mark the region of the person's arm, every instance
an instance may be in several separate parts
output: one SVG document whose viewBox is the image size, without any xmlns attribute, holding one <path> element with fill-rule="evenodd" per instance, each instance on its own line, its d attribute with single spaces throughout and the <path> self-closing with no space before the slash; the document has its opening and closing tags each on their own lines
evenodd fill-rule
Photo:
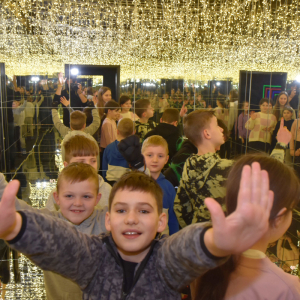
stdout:
<svg viewBox="0 0 300 300">
<path fill-rule="evenodd" d="M 98 112 L 96 108 L 92 109 L 93 122 L 87 127 L 86 127 L 84 131 L 89 134 L 92 135 L 99 129 L 101 121 L 101 120 Z"/>
<path fill-rule="evenodd" d="M 177 290 L 181 287 L 188 285 L 195 279 L 203 274 L 207 271 L 225 262 L 228 255 L 239 254 L 252 247 L 267 231 L 269 227 L 269 218 L 274 196 L 273 192 L 269 190 L 269 180 L 267 172 L 260 169 L 260 165 L 256 161 L 250 166 L 244 166 L 241 178 L 236 211 L 225 217 L 220 204 L 211 198 L 205 199 L 205 204 L 208 208 L 211 214 L 212 220 L 212 227 L 207 223 L 194 224 L 182 230 L 165 240 L 158 252 L 158 257 L 156 265 L 160 276 L 170 287 Z"/>
<path fill-rule="evenodd" d="M 245 138 L 243 135 L 243 113 L 241 113 L 238 118 L 238 131 L 239 137 L 244 138 Z"/>
<path fill-rule="evenodd" d="M 57 89 L 55 93 L 55 95 L 61 96 L 62 89 L 65 82 L 66 78 L 64 78 L 62 73 L 61 71 L 58 75 L 58 84 Z M 55 96 L 54 97 L 55 99 Z"/>
<path fill-rule="evenodd" d="M 83 93 L 81 89 L 81 84 L 77 86 L 79 86 L 79 88 L 77 92 L 78 95 L 82 103 L 86 103 L 88 100 Z"/>
<path fill-rule="evenodd" d="M 66 127 L 61 121 L 59 117 L 57 109 L 52 109 L 52 119 L 55 127 L 59 132 L 63 138 L 70 130 L 70 128 Z"/>
<path fill-rule="evenodd" d="M 0 206 L 0 238 L 6 240 L 11 248 L 23 253 L 38 266 L 45 270 L 49 270 L 60 274 L 76 282 L 82 290 L 87 287 L 92 279 L 97 269 L 101 266 L 104 256 L 105 247 L 99 237 L 91 237 L 78 231 L 74 226 L 63 220 L 42 214 L 38 212 L 25 210 L 16 213 L 14 200 L 16 196 L 19 186 L 19 182 L 15 180 L 8 184 L 4 192 Z"/>
<path fill-rule="evenodd" d="M 253 130 L 256 122 L 257 114 L 258 113 L 251 112 L 250 116 L 248 120 L 245 125 L 245 128 L 249 130 Z"/>
<path fill-rule="evenodd" d="M 41 100 L 39 101 L 35 100 L 38 102 L 36 103 L 39 108 L 40 106 L 43 102 L 44 101 L 44 97 L 45 96 L 41 95 Z"/>
</svg>

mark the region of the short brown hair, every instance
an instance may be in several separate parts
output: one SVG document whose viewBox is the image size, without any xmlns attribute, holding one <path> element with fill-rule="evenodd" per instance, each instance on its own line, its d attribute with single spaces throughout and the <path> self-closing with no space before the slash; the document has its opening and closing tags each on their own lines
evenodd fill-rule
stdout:
<svg viewBox="0 0 300 300">
<path fill-rule="evenodd" d="M 158 210 L 158 214 L 162 214 L 163 204 L 163 192 L 159 185 L 157 184 L 155 180 L 151 177 L 141 172 L 137 171 L 133 171 L 123 175 L 113 186 L 109 198 L 109 211 L 111 211 L 112 203 L 117 192 L 117 191 L 121 190 L 137 191 L 151 194 L 155 198 L 157 205 Z"/>
<path fill-rule="evenodd" d="M 162 121 L 163 121 L 170 124 L 170 123 L 177 122 L 175 121 L 179 122 L 180 117 L 178 109 L 174 108 L 167 108 L 163 113 L 162 117 Z"/>
<path fill-rule="evenodd" d="M 118 123 L 117 128 L 120 133 L 121 136 L 125 138 L 133 134 L 134 130 L 134 125 L 133 121 L 129 118 L 122 118 Z"/>
<path fill-rule="evenodd" d="M 73 157 L 86 156 L 98 156 L 99 152 L 99 148 L 96 143 L 97 142 L 83 135 L 75 135 L 65 142 L 63 144 L 65 151 L 65 160 L 68 164 Z"/>
<path fill-rule="evenodd" d="M 72 112 L 70 116 L 70 127 L 74 130 L 82 130 L 84 126 L 86 123 L 86 114 L 80 111 L 76 110 L 77 111 Z"/>
<path fill-rule="evenodd" d="M 106 115 L 108 112 L 108 110 L 114 110 L 119 109 L 119 105 L 116 101 L 112 100 L 111 100 L 107 102 L 104 107 L 105 107 L 104 109 Z"/>
<path fill-rule="evenodd" d="M 266 98 L 262 98 L 259 103 L 259 107 L 260 106 L 264 103 L 268 103 L 269 104 L 270 103 L 273 107 L 273 103 L 272 99 Z"/>
<path fill-rule="evenodd" d="M 64 180 L 70 183 L 83 182 L 81 181 L 89 180 L 94 181 L 96 190 L 98 194 L 99 188 L 99 178 L 97 172 L 93 167 L 88 164 L 75 162 L 70 164 L 62 170 L 58 177 L 57 184 L 57 193 L 59 193 L 59 189 L 61 185 L 63 180 Z"/>
<path fill-rule="evenodd" d="M 142 114 L 147 111 L 148 108 L 151 103 L 150 104 L 150 100 L 146 99 L 140 99 L 135 102 L 135 113 L 139 116 L 137 117 L 142 118 Z"/>
<path fill-rule="evenodd" d="M 143 153 L 146 149 L 147 147 L 152 146 L 160 146 L 165 147 L 167 155 L 169 152 L 168 145 L 165 139 L 161 136 L 157 135 L 153 135 L 144 140 L 143 144 L 142 145 L 141 152 Z"/>
<path fill-rule="evenodd" d="M 127 95 L 122 95 L 119 100 L 119 102 L 120 106 L 127 102 L 127 101 L 131 100 L 129 96 Z"/>
<path fill-rule="evenodd" d="M 211 120 L 214 116 L 214 112 L 210 111 L 198 110 L 192 112 L 185 117 L 183 121 L 183 127 L 185 136 L 196 146 L 198 146 L 202 141 L 202 136 L 201 134 L 204 129 L 209 126 Z"/>
</svg>

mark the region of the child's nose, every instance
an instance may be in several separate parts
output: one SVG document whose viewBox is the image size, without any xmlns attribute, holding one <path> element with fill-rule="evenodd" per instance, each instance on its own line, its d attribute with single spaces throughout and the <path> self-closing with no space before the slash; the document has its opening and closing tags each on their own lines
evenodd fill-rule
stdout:
<svg viewBox="0 0 300 300">
<path fill-rule="evenodd" d="M 77 206 L 81 206 L 82 205 L 82 201 L 80 197 L 76 197 L 78 198 L 75 198 L 73 205 Z"/>
<path fill-rule="evenodd" d="M 138 218 L 137 213 L 133 211 L 129 211 L 126 216 L 125 221 L 126 224 L 137 224 L 138 222 Z"/>
</svg>

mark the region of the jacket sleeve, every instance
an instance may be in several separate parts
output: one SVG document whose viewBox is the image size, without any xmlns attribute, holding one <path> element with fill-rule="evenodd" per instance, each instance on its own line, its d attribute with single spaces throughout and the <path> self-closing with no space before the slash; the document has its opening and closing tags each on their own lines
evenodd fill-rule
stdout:
<svg viewBox="0 0 300 300">
<path fill-rule="evenodd" d="M 191 225 L 165 239 L 162 245 L 159 249 L 157 255 L 158 258 L 156 264 L 160 277 L 165 281 L 167 285 L 173 289 L 177 290 L 189 284 L 198 277 L 205 273 L 205 272 L 226 262 L 227 258 L 217 258 L 210 254 L 206 248 L 201 238 L 201 233 L 208 224 L 206 223 L 200 223 Z"/>
<path fill-rule="evenodd" d="M 38 266 L 44 270 L 52 271 L 62 275 L 74 281 L 83 289 L 87 287 L 92 279 L 98 267 L 100 267 L 103 260 L 104 247 L 101 239 L 97 236 L 89 236 L 80 232 L 73 226 L 67 222 L 38 212 L 24 210 L 19 213 L 22 215 L 23 222 L 21 230 L 17 237 L 13 240 L 8 242 L 10 247 L 24 254 Z"/>
<path fill-rule="evenodd" d="M 84 131 L 89 134 L 92 135 L 97 131 L 99 127 L 101 122 L 97 109 L 92 109 L 93 122 L 87 127 Z"/>
<path fill-rule="evenodd" d="M 58 130 L 62 137 L 66 137 L 65 136 L 70 130 L 70 128 L 66 127 L 61 121 L 59 117 L 57 109 L 52 109 L 52 117 L 55 128 Z"/>
</svg>

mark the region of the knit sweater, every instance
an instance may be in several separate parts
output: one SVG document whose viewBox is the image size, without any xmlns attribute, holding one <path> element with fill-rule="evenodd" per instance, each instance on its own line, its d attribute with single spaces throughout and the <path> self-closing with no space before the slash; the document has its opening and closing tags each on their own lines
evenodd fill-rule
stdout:
<svg viewBox="0 0 300 300">
<path fill-rule="evenodd" d="M 257 116 L 255 120 L 254 121 L 251 117 L 249 119 L 245 125 L 245 128 L 251 130 L 251 132 L 249 136 L 249 142 L 259 141 L 264 143 L 268 143 L 271 144 L 272 133 L 275 128 L 277 122 L 276 117 L 272 114 L 268 114 L 260 112 L 259 112 L 255 114 Z"/>
</svg>

